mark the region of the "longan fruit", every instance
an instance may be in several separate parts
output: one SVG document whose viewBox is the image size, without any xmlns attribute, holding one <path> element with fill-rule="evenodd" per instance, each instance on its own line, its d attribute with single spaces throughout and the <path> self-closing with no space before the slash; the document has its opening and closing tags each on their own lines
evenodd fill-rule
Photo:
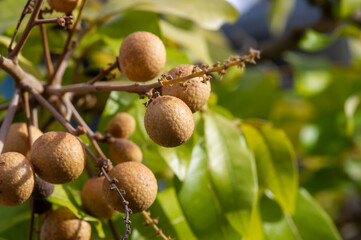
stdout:
<svg viewBox="0 0 361 240">
<path fill-rule="evenodd" d="M 112 160 L 117 164 L 124 162 L 129 161 L 141 162 L 142 160 L 143 155 L 141 150 L 138 145 L 137 145 L 133 142 L 129 140 L 120 138 L 114 138 L 110 143 L 109 150 L 109 154 Z"/>
<path fill-rule="evenodd" d="M 106 200 L 103 193 L 103 180 L 106 178 L 104 177 L 97 177 L 89 179 L 82 188 L 81 195 L 82 204 L 85 210 L 91 215 L 97 218 L 109 219 L 117 213 L 113 208 Z"/>
<path fill-rule="evenodd" d="M 74 180 L 80 176 L 83 171 L 85 163 L 85 154 L 82 146 L 79 140 L 74 136 L 69 133 L 63 132 L 48 132 L 44 134 L 35 141 L 31 149 L 30 157 L 36 173 L 43 179 L 48 182 L 56 184 L 63 184 Z"/>
<path fill-rule="evenodd" d="M 136 123 L 134 117 L 129 114 L 125 112 L 120 112 L 122 113 L 117 113 L 110 121 L 108 125 L 108 131 L 113 137 L 120 138 L 128 138 L 135 131 Z"/>
<path fill-rule="evenodd" d="M 80 2 L 80 0 L 48 0 L 48 2 L 51 8 L 58 12 L 64 12 L 64 13 L 69 15 L 75 8 L 77 8 Z"/>
<path fill-rule="evenodd" d="M 166 59 L 166 52 L 165 47 L 163 43 L 159 38 L 159 37 L 149 32 L 139 31 L 140 32 L 135 32 L 127 36 L 122 43 L 120 48 L 119 55 L 119 63 L 122 73 L 129 79 L 133 81 L 142 82 L 147 81 L 152 79 L 161 73 L 165 65 Z"/>
<path fill-rule="evenodd" d="M 168 85 L 164 85 L 162 88 L 162 95 L 170 95 L 178 98 L 182 100 L 186 103 L 193 113 L 201 109 L 206 103 L 210 95 L 211 89 L 210 81 L 203 81 L 203 77 L 197 77 L 187 80 L 186 84 L 180 83 Z M 177 71 L 183 71 L 182 76 L 191 75 L 194 67 L 195 66 L 186 64 L 184 65 L 180 65 L 170 70 L 168 74 L 175 78 L 177 77 Z"/>
<path fill-rule="evenodd" d="M 132 211 L 132 213 L 137 213 L 147 209 L 152 205 L 156 198 L 158 188 L 157 181 L 154 175 L 150 169 L 141 163 L 135 162 L 125 162 L 117 165 L 109 172 L 109 176 L 111 179 L 115 178 L 119 181 L 115 185 L 120 189 L 125 191 L 124 197 L 129 203 L 129 207 Z M 110 204 L 112 206 L 118 211 L 125 212 L 125 209 L 122 201 L 120 197 L 116 191 L 111 191 L 110 187 L 110 183 L 104 178 L 103 185 L 103 190 L 105 198 Z"/>
<path fill-rule="evenodd" d="M 188 106 L 184 102 L 178 98 L 171 96 L 160 96 L 153 100 L 149 105 L 146 111 L 144 121 L 146 130 L 150 138 L 156 143 L 164 147 L 175 147 L 180 145 L 186 142 L 191 136 L 193 132 L 194 128 L 194 121 L 192 113 Z"/>
<path fill-rule="evenodd" d="M 6 206 L 16 206 L 21 204 L 28 200 L 33 192 L 35 179 L 33 168 L 29 160 L 23 155 L 19 153 L 15 152 L 8 152 L 0 155 L 0 204 Z"/>
<path fill-rule="evenodd" d="M 10 127 L 4 143 L 3 152 L 3 153 L 8 152 L 16 152 L 20 153 L 29 158 L 30 148 L 29 144 L 27 127 L 26 123 L 13 123 Z M 32 137 L 32 143 L 39 137 L 44 133 L 39 129 L 33 126 L 30 126 L 30 130 Z"/>
<path fill-rule="evenodd" d="M 41 229 L 41 239 L 44 240 L 88 240 L 91 238 L 91 228 L 90 224 L 86 221 L 79 219 L 67 208 L 61 207 L 54 211 L 50 212 L 48 216 L 45 218 L 44 223 Z"/>
<path fill-rule="evenodd" d="M 34 189 L 32 193 L 32 197 L 36 199 L 44 199 L 48 197 L 53 193 L 54 189 L 54 184 L 48 182 L 42 179 L 36 174 L 35 175 L 35 184 Z"/>
</svg>

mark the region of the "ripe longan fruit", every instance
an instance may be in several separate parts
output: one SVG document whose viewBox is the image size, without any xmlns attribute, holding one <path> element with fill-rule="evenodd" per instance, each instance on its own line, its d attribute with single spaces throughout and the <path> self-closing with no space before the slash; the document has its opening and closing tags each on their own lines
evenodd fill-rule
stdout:
<svg viewBox="0 0 361 240">
<path fill-rule="evenodd" d="M 26 123 L 13 123 L 10 127 L 4 143 L 3 152 L 3 153 L 8 152 L 16 152 L 20 153 L 29 158 L 30 148 L 28 138 L 28 134 L 27 127 Z M 39 137 L 44 133 L 39 129 L 33 126 L 30 126 L 30 129 L 32 137 L 32 143 Z"/>
<path fill-rule="evenodd" d="M 194 128 L 194 121 L 192 113 L 188 106 L 184 102 L 178 98 L 171 96 L 160 96 L 153 100 L 149 105 L 146 111 L 144 121 L 146 130 L 150 138 L 156 143 L 164 147 L 175 147 L 180 145 L 186 142 L 191 136 L 193 132 Z"/>
<path fill-rule="evenodd" d="M 108 125 L 108 131 L 113 137 L 120 138 L 128 138 L 135 131 L 136 123 L 134 118 L 130 114 L 123 112 L 119 113 L 117 113 L 110 121 Z"/>
<path fill-rule="evenodd" d="M 6 206 L 16 206 L 21 204 L 28 200 L 33 192 L 35 179 L 33 168 L 29 160 L 23 155 L 19 153 L 15 152 L 8 152 L 0 155 L 0 204 Z"/>
<path fill-rule="evenodd" d="M 185 86 L 181 83 L 174 84 L 170 85 L 164 85 L 162 88 L 162 95 L 170 95 L 178 98 L 182 100 L 186 103 L 193 113 L 201 109 L 206 103 L 210 95 L 211 89 L 210 81 L 203 81 L 203 77 L 196 77 L 191 79 L 187 82 Z M 170 70 L 168 73 L 170 75 L 174 78 L 177 78 L 177 71 L 183 71 L 182 76 L 191 75 L 194 67 L 195 66 L 186 64 L 184 65 L 180 65 Z"/>
<path fill-rule="evenodd" d="M 36 199 L 44 199 L 48 197 L 53 193 L 54 189 L 54 184 L 52 184 L 42 179 L 36 174 L 35 175 L 35 184 L 34 189 L 32 193 L 32 197 Z"/>
<path fill-rule="evenodd" d="M 117 213 L 113 208 L 106 200 L 104 196 L 103 189 L 103 180 L 106 178 L 104 177 L 97 177 L 89 179 L 85 184 L 82 189 L 81 194 L 82 204 L 85 210 L 91 215 L 97 218 L 109 219 Z"/>
<path fill-rule="evenodd" d="M 86 221 L 79 219 L 67 208 L 61 207 L 54 211 L 50 212 L 48 216 L 45 218 L 44 223 L 41 229 L 41 239 L 44 240 L 78 240 L 89 240 L 91 237 L 91 228 L 90 224 Z"/>
<path fill-rule="evenodd" d="M 48 0 L 48 2 L 51 8 L 58 12 L 63 12 L 66 14 L 71 14 L 72 11 L 79 5 L 80 1 L 81 0 Z"/>
<path fill-rule="evenodd" d="M 142 160 L 143 155 L 141 150 L 138 145 L 137 145 L 133 142 L 129 140 L 120 138 L 115 138 L 110 143 L 109 150 L 109 154 L 112 160 L 117 164 L 124 162 L 130 161 L 141 162 Z"/>
<path fill-rule="evenodd" d="M 35 141 L 31 149 L 30 157 L 36 173 L 43 179 L 48 182 L 55 184 L 63 184 L 77 179 L 83 171 L 85 163 L 85 154 L 82 146 L 79 140 L 74 136 L 69 133 L 63 132 L 55 132 L 48 132 L 44 134 Z"/>
<path fill-rule="evenodd" d="M 159 37 L 149 32 L 139 31 L 140 32 L 135 32 L 127 36 L 122 43 L 120 48 L 119 55 L 119 63 L 122 73 L 129 79 L 133 81 L 142 82 L 147 81 L 152 79 L 161 73 L 165 65 L 166 59 L 166 52 L 165 47 L 163 43 L 159 38 Z"/>
<path fill-rule="evenodd" d="M 156 198 L 158 188 L 157 181 L 154 175 L 150 169 L 141 163 L 135 162 L 125 162 L 117 165 L 109 172 L 109 176 L 111 179 L 115 178 L 119 181 L 115 185 L 120 189 L 125 191 L 124 197 L 129 203 L 129 207 L 132 211 L 132 213 L 137 213 L 147 209 L 152 205 Z M 125 212 L 124 206 L 120 197 L 116 191 L 110 191 L 110 183 L 105 179 L 103 182 L 103 190 L 105 198 L 110 204 L 112 206 L 118 211 Z"/>
</svg>

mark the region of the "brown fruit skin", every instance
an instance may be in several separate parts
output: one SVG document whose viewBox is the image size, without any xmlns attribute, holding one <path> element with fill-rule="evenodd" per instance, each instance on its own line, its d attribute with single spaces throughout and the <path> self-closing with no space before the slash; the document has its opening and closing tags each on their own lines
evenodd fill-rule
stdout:
<svg viewBox="0 0 361 240">
<path fill-rule="evenodd" d="M 144 165 L 140 163 L 136 162 L 125 162 L 115 166 L 109 173 L 109 177 L 112 179 L 115 178 L 119 181 L 115 183 L 118 188 L 124 190 L 125 192 L 124 196 L 125 200 L 129 202 L 129 207 L 132 211 L 132 213 L 137 213 L 147 209 L 150 207 L 156 198 L 158 188 L 157 181 L 154 175 L 151 170 Z M 118 193 L 110 190 L 110 183 L 105 179 L 103 182 L 103 189 L 104 195 L 106 199 L 115 209 L 119 211 L 124 212 L 124 206 Z"/>
<path fill-rule="evenodd" d="M 164 85 L 162 88 L 162 95 L 168 95 L 176 97 L 182 100 L 186 103 L 193 113 L 201 109 L 207 102 L 211 92 L 211 88 L 210 81 L 203 82 L 203 78 L 197 77 L 189 80 L 185 86 L 183 86 L 183 83 L 168 85 Z M 180 65 L 170 70 L 168 74 L 175 78 L 177 77 L 177 71 L 183 71 L 182 76 L 191 75 L 194 67 L 193 65 L 189 65 L 185 64 L 186 65 Z"/>
<path fill-rule="evenodd" d="M 35 177 L 34 173 L 33 168 L 29 160 L 23 155 L 19 153 L 15 152 L 8 152 L 0 155 L 0 204 L 6 206 L 15 206 L 19 205 L 23 203 L 29 199 L 34 188 L 35 181 Z"/>
<path fill-rule="evenodd" d="M 133 81 L 142 82 L 150 80 L 154 78 L 161 73 L 165 65 L 166 59 L 166 52 L 165 47 L 162 41 L 155 35 L 149 32 L 139 31 L 140 32 L 135 32 L 127 36 L 122 43 L 119 53 L 119 62 L 122 73 L 129 79 Z"/>
<path fill-rule="evenodd" d="M 89 240 L 91 237 L 91 227 L 89 223 L 83 220 L 79 219 L 67 208 L 61 207 L 54 211 L 50 212 L 48 216 L 46 217 L 43 225 L 41 229 L 41 239 L 44 240 Z"/>
<path fill-rule="evenodd" d="M 145 127 L 148 134 L 151 139 L 156 143 L 164 147 L 175 147 L 180 145 L 186 142 L 191 136 L 193 132 L 194 128 L 194 121 L 192 113 L 188 106 L 184 102 L 178 98 L 171 96 L 160 96 L 151 102 L 148 107 L 145 114 Z"/>
<path fill-rule="evenodd" d="M 120 138 L 115 138 L 110 143 L 109 150 L 109 154 L 112 160 L 117 164 L 124 162 L 130 161 L 141 162 L 143 157 L 142 151 L 141 150 L 138 145 L 137 145 L 133 142 L 129 140 Z"/>
<path fill-rule="evenodd" d="M 17 152 L 22 154 L 28 158 L 29 158 L 30 148 L 29 149 L 28 134 L 27 127 L 26 123 L 13 123 L 10 127 L 4 143 L 3 153 L 8 152 Z M 33 126 L 30 126 L 30 129 L 32 137 L 32 143 L 39 137 L 44 133 L 39 129 Z"/>
<path fill-rule="evenodd" d="M 123 112 L 119 113 L 117 113 L 110 121 L 108 125 L 108 131 L 113 137 L 120 138 L 128 138 L 135 130 L 136 124 L 135 120 L 130 114 Z"/>
<path fill-rule="evenodd" d="M 80 1 L 81 0 L 48 0 L 48 2 L 51 8 L 58 12 L 63 12 L 67 14 L 71 14 L 72 11 L 79 5 Z"/>
<path fill-rule="evenodd" d="M 113 209 L 113 208 L 106 200 L 103 193 L 103 181 L 106 177 L 95 177 L 97 178 L 92 178 L 87 181 L 83 187 L 81 193 L 82 204 L 85 210 L 91 215 L 97 218 L 105 219 L 109 219 L 118 212 Z"/>
<path fill-rule="evenodd" d="M 56 184 L 63 184 L 74 180 L 80 176 L 83 171 L 85 162 L 85 154 L 82 146 L 79 140 L 74 136 L 69 133 L 63 132 L 47 132 L 36 140 L 33 145 L 30 153 L 31 161 L 34 166 L 35 172 L 43 179 L 48 182 Z"/>
</svg>

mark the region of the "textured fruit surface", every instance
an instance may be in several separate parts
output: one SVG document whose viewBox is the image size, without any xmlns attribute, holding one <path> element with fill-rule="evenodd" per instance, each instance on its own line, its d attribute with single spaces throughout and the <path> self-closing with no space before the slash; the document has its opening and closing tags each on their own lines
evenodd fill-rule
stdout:
<svg viewBox="0 0 361 240">
<path fill-rule="evenodd" d="M 108 219 L 117 213 L 109 203 L 105 199 L 102 187 L 103 187 L 103 181 L 106 177 L 95 177 L 97 178 L 92 178 L 87 181 L 83 187 L 81 193 L 82 204 L 85 210 L 91 215 L 98 218 Z"/>
<path fill-rule="evenodd" d="M 122 43 L 119 53 L 119 62 L 122 73 L 128 78 L 133 81 L 142 82 L 147 81 L 152 79 L 161 73 L 165 65 L 166 59 L 166 51 L 163 42 L 155 35 L 149 32 L 135 32 L 126 37 Z"/>
<path fill-rule="evenodd" d="M 4 144 L 3 153 L 8 152 L 17 152 L 22 154 L 27 157 L 29 157 L 30 149 L 29 144 L 27 127 L 26 123 L 13 123 L 10 127 L 6 138 Z M 30 129 L 32 137 L 32 142 L 33 142 L 39 137 L 43 134 L 43 132 L 37 128 L 33 126 L 30 126 Z"/>
<path fill-rule="evenodd" d="M 149 105 L 146 111 L 145 116 L 145 127 L 148 134 L 151 139 L 156 143 L 162 146 L 167 147 L 175 147 L 180 145 L 186 142 L 191 136 L 193 132 L 194 128 L 194 121 L 192 113 L 188 106 L 184 102 L 178 98 L 171 96 L 161 96 L 152 101 Z"/>
<path fill-rule="evenodd" d="M 89 223 L 83 220 L 79 219 L 67 208 L 63 207 L 51 212 L 45 219 L 44 223 L 41 229 L 41 239 L 44 240 L 89 240 L 91 237 L 91 227 Z"/>
<path fill-rule="evenodd" d="M 67 14 L 69 14 L 79 5 L 80 1 L 81 0 L 48 0 L 48 2 L 52 9 L 59 12 L 63 12 Z"/>
<path fill-rule="evenodd" d="M 203 82 L 203 78 L 199 77 L 190 79 L 184 86 L 182 83 L 162 86 L 162 95 L 169 95 L 174 96 L 180 99 L 186 103 L 193 113 L 201 109 L 206 103 L 210 95 L 211 89 L 210 82 L 208 81 Z M 170 70 L 168 74 L 175 78 L 177 77 L 177 71 L 183 71 L 182 76 L 191 75 L 194 67 L 193 65 L 189 65 L 180 65 Z"/>
<path fill-rule="evenodd" d="M 44 199 L 48 197 L 53 193 L 54 189 L 54 184 L 48 182 L 42 179 L 38 176 L 35 173 L 35 186 L 32 195 L 35 199 Z"/>
<path fill-rule="evenodd" d="M 56 184 L 61 184 L 69 182 L 78 178 L 84 169 L 85 159 L 84 151 L 82 145 L 76 137 L 66 132 L 47 132 L 36 140 L 33 145 L 30 153 L 31 161 L 34 166 L 35 171 L 43 180 Z"/>
<path fill-rule="evenodd" d="M 117 113 L 110 121 L 108 125 L 108 132 L 113 136 L 117 138 L 127 138 L 134 132 L 136 125 L 134 118 L 129 114 L 124 112 L 120 112 L 122 113 Z"/>
<path fill-rule="evenodd" d="M 141 162 L 143 157 L 142 152 L 138 145 L 131 141 L 126 139 L 116 138 L 114 140 L 110 142 L 109 150 L 109 154 L 112 160 L 117 164 L 124 162 L 130 161 Z"/>
<path fill-rule="evenodd" d="M 35 180 L 34 172 L 29 160 L 23 155 L 19 153 L 13 152 L 8 152 L 0 155 L 0 204 L 7 206 L 16 206 L 21 204 L 30 198 L 32 192 L 34 188 Z"/>
<path fill-rule="evenodd" d="M 109 173 L 110 179 L 115 178 L 119 181 L 115 184 L 118 188 L 124 190 L 125 192 L 124 198 L 129 202 L 129 207 L 132 211 L 134 213 L 140 212 L 150 207 L 154 201 L 156 197 L 158 188 L 157 181 L 154 175 L 150 169 L 144 165 L 140 163 L 136 162 L 125 162 L 115 166 Z M 104 195 L 106 199 L 113 207 L 119 211 L 124 212 L 124 206 L 119 195 L 118 195 L 116 191 L 111 191 L 109 182 L 105 180 L 103 183 L 103 189 Z"/>
</svg>

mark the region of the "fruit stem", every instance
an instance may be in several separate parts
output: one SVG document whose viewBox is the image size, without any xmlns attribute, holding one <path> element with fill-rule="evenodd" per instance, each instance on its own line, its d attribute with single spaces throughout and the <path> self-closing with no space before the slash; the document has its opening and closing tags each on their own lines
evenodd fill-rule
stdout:
<svg viewBox="0 0 361 240">
<path fill-rule="evenodd" d="M 32 238 L 33 233 L 34 217 L 34 201 L 32 200 L 30 200 L 30 203 L 31 213 L 29 225 L 28 236 L 28 240 L 31 240 Z"/>
<path fill-rule="evenodd" d="M 42 24 L 38 26 L 40 29 L 42 42 L 44 55 L 48 76 L 50 76 L 53 74 L 54 70 L 51 58 L 50 51 L 49 47 L 47 34 L 46 27 Z M 42 11 L 39 15 L 39 18 L 42 19 Z"/>
<path fill-rule="evenodd" d="M 96 82 L 107 76 L 110 72 L 116 68 L 117 68 L 118 62 L 119 61 L 116 61 L 110 65 L 107 69 L 101 69 L 98 75 L 96 76 L 91 80 L 86 83 L 92 85 Z"/>
<path fill-rule="evenodd" d="M 31 149 L 32 141 L 33 143 L 33 138 L 30 127 L 31 125 L 31 118 L 29 102 L 29 97 L 28 92 L 24 91 L 22 93 L 22 103 L 25 111 L 26 127 L 27 125 L 28 139 L 29 149 Z"/>
<path fill-rule="evenodd" d="M 151 225 L 156 232 L 157 236 L 159 236 L 163 239 L 165 240 L 169 240 L 171 239 L 170 237 L 166 237 L 164 233 L 162 231 L 157 225 L 157 224 L 150 216 L 150 212 L 144 211 L 141 212 L 141 213 L 146 220 L 146 225 Z"/>
<path fill-rule="evenodd" d="M 19 103 L 20 97 L 20 90 L 17 88 L 16 88 L 13 96 L 11 101 L 6 115 L 1 126 L 0 131 L 0 153 L 2 152 L 4 144 L 5 139 L 7 135 L 9 129 L 14 117 Z"/>
<path fill-rule="evenodd" d="M 112 220 L 110 219 L 108 219 L 108 223 L 110 227 L 112 233 L 115 240 L 119 240 L 119 238 L 114 224 Z"/>
</svg>

